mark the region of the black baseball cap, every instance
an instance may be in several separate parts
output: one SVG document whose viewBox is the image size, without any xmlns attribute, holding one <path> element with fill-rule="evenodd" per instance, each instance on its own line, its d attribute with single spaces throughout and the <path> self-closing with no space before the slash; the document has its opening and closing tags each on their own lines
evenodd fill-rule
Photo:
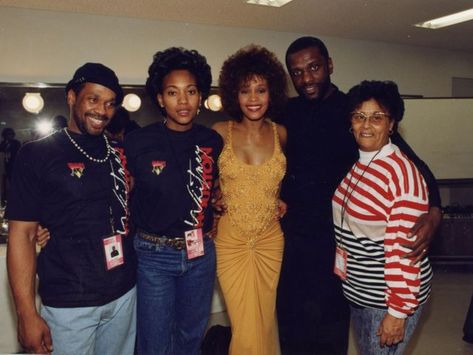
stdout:
<svg viewBox="0 0 473 355">
<path fill-rule="evenodd" d="M 123 99 L 123 91 L 119 83 L 118 78 L 113 70 L 100 63 L 91 63 L 89 62 L 78 68 L 74 74 L 73 78 L 69 81 L 65 88 L 66 94 L 67 94 L 69 90 L 74 88 L 80 85 L 88 82 L 102 85 L 108 88 L 113 91 L 116 95 L 116 104 L 118 105 L 122 103 Z"/>
</svg>

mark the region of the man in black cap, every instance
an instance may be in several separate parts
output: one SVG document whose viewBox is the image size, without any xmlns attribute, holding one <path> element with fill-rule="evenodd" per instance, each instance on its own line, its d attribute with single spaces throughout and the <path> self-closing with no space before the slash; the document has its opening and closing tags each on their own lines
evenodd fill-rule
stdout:
<svg viewBox="0 0 473 355">
<path fill-rule="evenodd" d="M 129 180 L 125 170 L 125 160 L 121 148 L 111 146 L 103 132 L 124 96 L 115 73 L 101 64 L 87 63 L 78 69 L 66 87 L 66 94 L 70 115 L 67 128 L 60 130 L 41 140 L 28 143 L 21 148 L 14 166 L 12 189 L 6 213 L 9 221 L 9 242 L 7 256 L 9 278 L 18 317 L 18 339 L 26 351 L 37 353 L 49 353 L 54 349 L 54 354 L 133 354 L 136 316 L 135 274 L 136 262 L 132 245 L 132 238 L 128 236 L 128 208 Z M 49 229 L 50 240 L 36 258 L 35 237 L 38 223 Z M 35 306 L 35 273 L 39 276 L 39 292 L 42 303 L 39 315 Z"/>
</svg>

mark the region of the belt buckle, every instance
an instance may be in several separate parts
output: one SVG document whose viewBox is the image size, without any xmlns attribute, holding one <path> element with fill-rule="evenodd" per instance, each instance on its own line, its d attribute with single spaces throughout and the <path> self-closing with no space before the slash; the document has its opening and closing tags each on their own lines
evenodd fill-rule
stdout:
<svg viewBox="0 0 473 355">
<path fill-rule="evenodd" d="M 186 248 L 186 245 L 185 240 L 181 239 L 176 239 L 178 240 L 174 240 L 174 248 L 177 250 L 182 250 Z"/>
</svg>

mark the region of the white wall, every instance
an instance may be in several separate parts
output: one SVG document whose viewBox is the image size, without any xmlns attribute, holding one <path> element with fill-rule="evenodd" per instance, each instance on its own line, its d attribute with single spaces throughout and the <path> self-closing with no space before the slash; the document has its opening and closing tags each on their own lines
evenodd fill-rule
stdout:
<svg viewBox="0 0 473 355">
<path fill-rule="evenodd" d="M 428 165 L 437 179 L 473 179 L 473 166 L 472 162 L 473 152 L 473 140 L 471 136 L 473 129 L 473 99 L 466 98 L 454 99 L 408 99 L 404 100 L 406 108 L 405 116 L 399 125 L 399 129 L 402 135 L 409 143 L 413 149 Z"/>
<path fill-rule="evenodd" d="M 168 22 L 31 10 L 2 7 L 0 13 L 0 82 L 37 82 L 58 83 L 68 81 L 77 67 L 88 61 L 102 62 L 115 70 L 124 84 L 143 84 L 153 53 L 171 46 L 181 46 L 197 49 L 206 56 L 213 69 L 215 85 L 220 66 L 226 57 L 244 45 L 251 43 L 261 44 L 274 51 L 283 61 L 285 51 L 290 42 L 302 34 Z M 425 96 L 451 96 L 451 77 L 473 78 L 473 54 L 402 45 L 392 45 L 380 42 L 359 41 L 320 36 L 326 42 L 335 65 L 333 80 L 341 89 L 346 90 L 363 79 L 389 79 L 397 81 L 403 94 L 421 94 Z"/>
</svg>

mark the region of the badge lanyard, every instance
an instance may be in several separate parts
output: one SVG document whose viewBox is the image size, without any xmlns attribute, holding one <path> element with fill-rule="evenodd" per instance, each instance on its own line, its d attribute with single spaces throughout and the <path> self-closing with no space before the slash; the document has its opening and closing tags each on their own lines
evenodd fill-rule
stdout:
<svg viewBox="0 0 473 355">
<path fill-rule="evenodd" d="M 344 281 L 347 277 L 347 266 L 348 254 L 347 250 L 343 247 L 342 242 L 342 238 L 340 235 L 340 240 L 336 233 L 335 235 L 337 247 L 336 245 L 335 258 L 334 273 L 340 277 Z M 349 190 L 352 184 L 353 175 L 355 171 L 356 165 L 353 169 L 353 173 L 351 173 L 346 189 L 345 193 L 342 200 L 341 213 L 341 222 L 340 227 L 343 231 L 343 226 L 347 205 L 356 188 L 371 164 L 381 150 L 378 150 L 374 156 L 371 159 L 352 188 Z"/>
<path fill-rule="evenodd" d="M 110 270 L 118 266 L 123 265 L 125 261 L 124 256 L 122 240 L 122 236 L 116 232 L 115 225 L 115 220 L 113 214 L 112 206 L 113 194 L 113 190 L 110 195 L 109 208 L 109 216 L 111 231 L 111 235 L 108 237 L 103 239 L 103 246 L 105 255 L 105 259 L 106 269 Z M 115 181 L 115 173 L 112 161 L 109 159 L 111 171 L 111 174 L 114 180 L 112 190 L 117 185 Z"/>
<path fill-rule="evenodd" d="M 349 190 L 352 184 L 353 174 L 350 174 L 350 176 L 345 193 L 342 200 L 341 213 L 341 219 L 340 228 L 344 229 L 343 228 L 343 224 L 344 222 L 347 205 L 356 188 L 371 164 L 377 156 L 381 151 L 382 150 L 378 150 L 368 163 L 362 172 L 360 176 L 350 191 Z M 341 245 L 337 237 L 337 244 Z"/>
<path fill-rule="evenodd" d="M 186 247 L 187 255 L 188 259 L 192 259 L 204 255 L 204 248 L 202 228 L 195 228 L 184 232 L 184 236 L 186 241 Z M 171 153 L 171 155 L 176 164 L 178 170 L 178 174 L 180 178 L 182 184 L 187 194 L 187 184 L 185 171 L 182 167 L 179 160 L 176 152 L 171 138 L 168 131 L 166 133 L 167 128 L 164 123 L 165 129 L 165 134 Z M 192 142 L 191 146 L 194 147 L 196 146 L 196 139 L 194 135 L 194 131 L 191 131 L 190 136 Z M 190 161 L 190 154 L 188 158 Z M 194 128 L 191 126 L 191 130 Z"/>
<path fill-rule="evenodd" d="M 175 161 L 177 167 L 179 178 L 184 188 L 188 185 L 186 180 L 187 176 L 185 173 L 185 169 L 182 169 L 182 167 L 179 160 L 176 152 L 174 148 L 174 145 L 170 136 L 169 132 L 166 131 L 170 129 L 164 124 L 163 125 L 165 129 L 165 135 L 171 154 L 172 159 Z M 193 127 L 191 127 L 190 137 L 192 142 L 192 146 L 194 147 L 196 145 L 195 140 L 194 134 Z"/>
</svg>

